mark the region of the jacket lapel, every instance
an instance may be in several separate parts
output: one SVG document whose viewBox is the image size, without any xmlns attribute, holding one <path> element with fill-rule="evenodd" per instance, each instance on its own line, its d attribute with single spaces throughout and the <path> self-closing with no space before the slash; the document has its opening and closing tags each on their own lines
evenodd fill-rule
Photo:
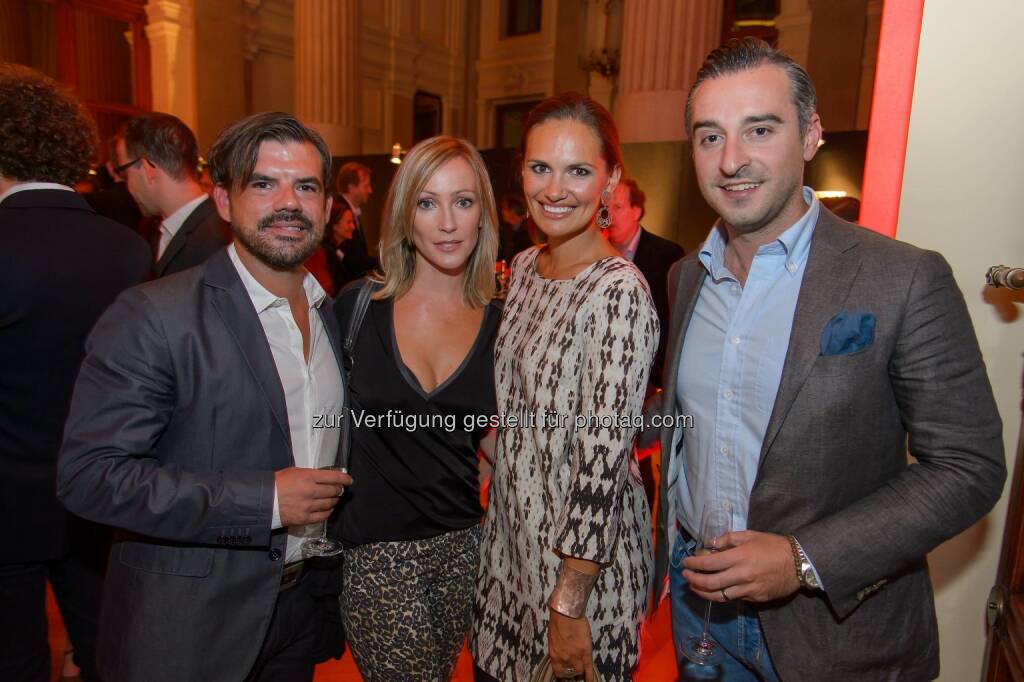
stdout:
<svg viewBox="0 0 1024 682">
<path fill-rule="evenodd" d="M 765 459 L 790 409 L 820 353 L 820 340 L 822 332 L 830 319 L 842 310 L 854 279 L 860 267 L 860 259 L 856 248 L 857 242 L 849 232 L 840 228 L 841 222 L 823 206 L 812 238 L 809 256 L 795 310 L 789 344 L 778 391 L 760 453 L 759 468 L 764 465 Z"/>
<path fill-rule="evenodd" d="M 210 213 L 216 210 L 212 200 L 207 198 L 194 209 L 168 244 L 163 254 L 155 265 L 155 272 L 157 277 L 161 277 L 169 264 L 184 247 L 190 233 L 196 230 L 201 223 L 207 218 Z M 160 235 L 160 229 L 158 228 L 155 235 L 158 242 Z"/>
<path fill-rule="evenodd" d="M 676 395 L 677 379 L 685 331 L 693 314 L 706 271 L 695 253 L 681 261 L 679 280 L 673 295 L 673 304 L 671 308 L 669 344 L 666 349 L 665 373 L 663 377 L 663 396 L 661 408 L 662 416 L 673 416 L 676 411 Z M 673 434 L 671 429 L 662 429 L 661 438 L 662 453 L 669 453 L 672 443 Z"/>
<path fill-rule="evenodd" d="M 207 262 L 204 283 L 217 291 L 210 299 L 236 342 L 242 357 L 259 385 L 271 411 L 289 446 L 289 453 L 292 448 L 284 393 L 270 347 L 261 323 L 252 302 L 225 248 L 211 256 Z M 291 466 L 293 461 L 274 463 L 282 467 Z"/>
</svg>

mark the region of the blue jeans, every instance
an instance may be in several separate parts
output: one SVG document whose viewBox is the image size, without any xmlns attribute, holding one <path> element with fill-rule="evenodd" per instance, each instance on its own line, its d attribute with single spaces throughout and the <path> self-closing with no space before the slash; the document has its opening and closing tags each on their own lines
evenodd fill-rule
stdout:
<svg viewBox="0 0 1024 682">
<path fill-rule="evenodd" d="M 692 593 L 684 576 L 682 562 L 685 557 L 692 555 L 695 543 L 680 536 L 676 540 L 670 559 L 670 585 L 673 637 L 681 680 L 715 680 L 751 682 L 778 682 L 778 677 L 771 663 L 755 607 L 750 603 L 739 600 L 726 603 L 712 603 L 709 634 L 723 652 L 721 662 L 714 666 L 700 666 L 689 661 L 682 653 L 683 642 L 690 637 L 699 637 L 702 633 L 707 601 Z"/>
</svg>

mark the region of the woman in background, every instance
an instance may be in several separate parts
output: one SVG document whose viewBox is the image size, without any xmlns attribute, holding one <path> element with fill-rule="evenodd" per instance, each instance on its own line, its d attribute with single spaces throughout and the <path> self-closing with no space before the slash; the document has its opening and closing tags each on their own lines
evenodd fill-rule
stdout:
<svg viewBox="0 0 1024 682">
<path fill-rule="evenodd" d="M 464 140 L 443 136 L 418 143 L 406 156 L 389 191 L 383 216 L 382 275 L 372 282 L 348 287 L 335 304 L 342 336 L 347 336 L 361 288 L 375 288 L 352 347 L 350 381 L 353 439 L 350 473 L 361 482 L 346 491 L 334 526 L 345 547 L 341 605 L 345 631 L 359 670 L 366 680 L 450 680 L 469 625 L 479 549 L 481 511 L 476 451 L 487 420 L 495 414 L 493 347 L 500 318 L 493 274 L 498 242 L 495 204 L 487 172 L 478 152 Z"/>
<path fill-rule="evenodd" d="M 523 185 L 530 214 L 548 242 L 521 253 L 515 260 L 496 350 L 496 379 L 501 413 L 535 415 L 531 427 L 499 430 L 489 505 L 484 525 L 471 645 L 479 680 L 526 680 L 546 654 L 556 677 L 613 680 L 628 680 L 638 659 L 640 625 L 644 616 L 652 565 L 650 516 L 632 445 L 659 334 L 657 316 L 643 275 L 601 237 L 610 217 L 607 204 L 623 169 L 617 131 L 609 113 L 592 99 L 573 93 L 542 101 L 526 118 L 521 148 Z"/>
</svg>

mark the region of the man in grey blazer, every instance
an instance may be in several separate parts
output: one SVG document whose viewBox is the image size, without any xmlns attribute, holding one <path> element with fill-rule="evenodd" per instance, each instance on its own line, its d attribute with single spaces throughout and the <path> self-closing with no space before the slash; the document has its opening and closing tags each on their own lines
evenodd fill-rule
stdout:
<svg viewBox="0 0 1024 682">
<path fill-rule="evenodd" d="M 324 186 L 332 157 L 319 135 L 285 113 L 250 116 L 224 131 L 211 151 L 217 210 L 234 227 L 235 243 L 211 256 L 204 265 L 126 291 L 95 325 L 76 386 L 58 467 L 58 495 L 71 511 L 122 530 L 111 551 L 101 616 L 98 652 L 100 673 L 106 680 L 182 681 L 311 680 L 323 626 L 336 616 L 339 574 L 303 559 L 302 540 L 318 533 L 350 477 L 338 471 L 316 469 L 338 463 L 348 440 L 344 429 L 315 429 L 318 422 L 337 423 L 347 404 L 337 330 L 326 295 L 301 264 L 320 242 L 331 202 Z M 329 643 L 329 654 L 340 653 L 341 638 Z"/>
<path fill-rule="evenodd" d="M 671 323 L 660 418 L 671 425 L 660 432 L 663 460 L 656 544 L 656 587 L 669 573 L 674 634 L 684 675 L 699 677 L 709 672 L 681 654 L 687 639 L 701 634 L 706 599 L 714 602 L 710 633 L 724 655 L 718 671 L 728 680 L 920 680 L 938 676 L 937 626 L 925 554 L 985 515 L 999 497 L 1005 476 L 1000 421 L 965 304 L 943 257 L 838 220 L 802 185 L 804 164 L 814 156 L 821 133 L 813 85 L 802 67 L 761 41 L 745 39 L 714 50 L 701 68 L 688 100 L 686 117 L 698 182 L 707 201 L 722 216 L 699 251 L 673 266 L 669 276 Z M 703 509 L 728 502 L 734 531 L 709 541 L 718 552 L 694 557 Z M 692 428 L 674 428 L 680 415 L 692 415 Z"/>
</svg>

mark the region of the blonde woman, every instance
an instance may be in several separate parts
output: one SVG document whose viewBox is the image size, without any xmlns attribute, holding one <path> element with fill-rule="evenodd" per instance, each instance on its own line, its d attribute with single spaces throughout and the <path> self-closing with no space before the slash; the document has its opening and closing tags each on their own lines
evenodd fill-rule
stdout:
<svg viewBox="0 0 1024 682">
<path fill-rule="evenodd" d="M 383 216 L 382 269 L 351 350 L 352 455 L 349 472 L 361 482 L 346 491 L 335 528 L 344 545 L 344 581 L 341 602 L 345 630 L 358 667 L 365 680 L 449 680 L 470 623 L 481 519 L 476 449 L 486 429 L 482 425 L 496 413 L 493 372 L 493 347 L 500 319 L 493 274 L 498 242 L 495 204 L 487 171 L 477 151 L 464 140 L 442 136 L 421 142 L 408 153 L 390 189 Z M 362 284 L 346 289 L 335 304 L 342 335 L 348 333 Z"/>
</svg>

